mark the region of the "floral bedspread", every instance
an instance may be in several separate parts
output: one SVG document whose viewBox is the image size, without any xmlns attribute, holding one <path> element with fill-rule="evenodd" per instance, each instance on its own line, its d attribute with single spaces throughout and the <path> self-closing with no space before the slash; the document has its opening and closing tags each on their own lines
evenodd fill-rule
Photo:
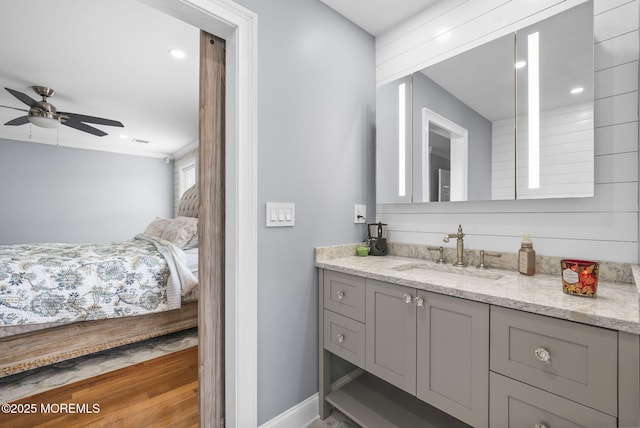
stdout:
<svg viewBox="0 0 640 428">
<path fill-rule="evenodd" d="M 72 245 L 66 244 L 48 244 L 0 246 L 0 326 L 5 325 L 78 321 L 138 315 L 180 308 L 180 283 L 169 279 L 173 261 L 165 259 L 156 247 L 158 243 L 148 239 L 134 239 L 128 241 L 113 243 Z"/>
</svg>

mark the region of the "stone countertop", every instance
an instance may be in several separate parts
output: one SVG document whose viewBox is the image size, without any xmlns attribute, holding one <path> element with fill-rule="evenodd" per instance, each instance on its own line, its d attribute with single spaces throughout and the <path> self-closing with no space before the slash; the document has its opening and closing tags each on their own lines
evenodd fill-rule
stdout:
<svg viewBox="0 0 640 428">
<path fill-rule="evenodd" d="M 537 274 L 533 276 L 525 276 L 513 271 L 501 269 L 478 270 L 474 267 L 457 268 L 450 264 L 440 265 L 428 260 L 395 256 L 369 257 L 346 256 L 344 250 L 351 247 L 342 246 L 340 251 L 332 253 L 328 258 L 325 250 L 321 258 L 316 250 L 316 267 L 457 297 L 607 328 L 640 335 L 640 315 L 638 287 L 634 284 L 599 281 L 596 299 L 563 293 L 560 275 Z M 640 278 L 640 268 L 632 266 L 633 274 L 637 285 Z"/>
</svg>

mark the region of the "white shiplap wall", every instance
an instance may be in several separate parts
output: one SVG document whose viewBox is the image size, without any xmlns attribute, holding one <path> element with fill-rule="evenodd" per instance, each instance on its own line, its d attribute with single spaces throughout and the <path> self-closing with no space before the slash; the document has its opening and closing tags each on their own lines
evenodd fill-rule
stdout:
<svg viewBox="0 0 640 428">
<path fill-rule="evenodd" d="M 464 226 L 466 248 L 511 252 L 517 252 L 523 233 L 531 233 L 537 254 L 634 263 L 639 263 L 638 103 L 639 15 L 638 0 L 594 0 L 595 62 L 595 198 L 413 204 L 377 205 L 377 220 L 389 224 L 390 241 L 441 245 L 444 233 L 454 233 L 459 222 Z M 576 5 L 584 1 L 543 0 L 534 2 L 519 0 L 456 1 L 444 2 L 381 36 L 376 40 L 377 84 L 381 85 L 493 38 Z M 438 28 L 453 28 L 447 40 L 437 40 Z"/>
<path fill-rule="evenodd" d="M 580 103 L 569 106 L 540 112 L 540 147 L 539 170 L 540 187 L 533 189 L 529 189 L 528 140 L 528 122 L 526 116 L 518 116 L 516 137 L 518 150 L 517 159 L 518 171 L 517 184 L 517 199 L 541 199 L 553 197 L 593 197 L 592 183 L 594 178 L 593 103 Z"/>
<path fill-rule="evenodd" d="M 514 161 L 515 155 L 515 149 L 513 133 L 514 127 L 514 117 L 506 119 L 498 120 L 492 122 L 492 142 L 491 177 L 492 187 L 491 198 L 495 200 L 506 200 L 513 199 L 515 194 L 515 165 Z"/>
</svg>

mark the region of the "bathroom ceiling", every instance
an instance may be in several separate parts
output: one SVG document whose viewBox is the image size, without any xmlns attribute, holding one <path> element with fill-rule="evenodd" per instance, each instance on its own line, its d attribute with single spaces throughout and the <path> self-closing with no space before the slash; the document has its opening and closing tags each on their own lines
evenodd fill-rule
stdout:
<svg viewBox="0 0 640 428">
<path fill-rule="evenodd" d="M 554 17 L 555 25 L 551 27 L 545 26 L 546 39 L 558 42 L 545 44 L 540 51 L 540 63 L 545 65 L 540 73 L 545 85 L 544 99 L 545 109 L 558 108 L 566 104 L 584 101 L 593 96 L 593 78 L 584 79 L 582 71 L 593 69 L 592 44 L 588 41 L 586 53 L 573 51 L 572 46 L 584 47 L 583 41 L 593 40 L 592 13 L 590 9 L 581 8 L 580 17 L 565 13 Z M 452 59 L 458 66 L 452 73 L 451 68 L 439 67 L 443 64 L 422 71 L 456 97 L 491 121 L 506 118 L 513 114 L 513 70 L 507 63 L 506 67 L 491 69 L 499 60 L 486 61 L 487 58 L 509 59 L 508 55 L 514 48 L 508 48 L 505 56 L 503 47 L 495 44 L 486 44 L 482 52 L 483 58 L 471 51 Z M 418 13 L 434 6 L 452 0 L 320 0 L 371 34 L 377 36 Z M 576 87 L 584 87 L 584 93 L 568 97 L 569 91 Z M 478 70 L 479 66 L 485 71 L 477 73 L 465 73 L 461 80 L 459 70 Z M 527 107 L 522 102 L 518 111 L 525 112 Z M 487 97 L 487 88 L 491 88 L 491 96 Z M 491 52 L 494 46 L 501 50 Z M 527 28 L 534 28 L 542 24 L 536 24 Z M 504 92 L 496 92 L 496 88 L 501 88 Z M 507 82 L 496 86 L 495 82 Z M 520 85 L 527 81 L 521 78 Z M 520 88 L 522 94 L 526 88 Z"/>
<path fill-rule="evenodd" d="M 338 0 L 320 0 L 359 26 L 372 35 L 376 36 L 417 13 L 437 3 L 445 0 Z"/>
<path fill-rule="evenodd" d="M 4 89 L 6 87 L 22 92 L 39 101 L 40 97 L 30 88 L 34 85 L 48 86 L 57 92 L 47 100 L 61 111 L 86 114 L 121 121 L 125 128 L 95 125 L 110 135 L 98 137 L 64 126 L 53 130 L 30 125 L 8 126 L 1 125 L 25 113 L 0 107 L 0 138 L 44 143 L 158 157 L 170 156 L 182 148 L 197 143 L 198 133 L 199 30 L 136 1 L 126 0 L 92 1 L 62 0 L 3 0 L 0 4 L 0 88 L 0 104 L 17 108 L 29 108 Z M 185 59 L 177 60 L 168 53 L 175 48 L 185 51 Z M 150 143 L 133 142 L 133 138 Z"/>
</svg>

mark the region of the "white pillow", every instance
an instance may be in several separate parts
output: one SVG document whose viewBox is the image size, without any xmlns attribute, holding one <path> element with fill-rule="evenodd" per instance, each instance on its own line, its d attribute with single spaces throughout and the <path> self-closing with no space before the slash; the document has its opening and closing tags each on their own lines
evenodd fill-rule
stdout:
<svg viewBox="0 0 640 428">
<path fill-rule="evenodd" d="M 191 217 L 177 217 L 177 218 L 170 220 L 170 222 L 163 232 L 160 238 L 168 241 L 181 248 L 185 247 L 197 234 L 197 227 L 198 219 Z"/>
<path fill-rule="evenodd" d="M 161 238 L 165 230 L 169 225 L 172 221 L 172 219 L 158 217 L 149 224 L 145 230 L 144 234 L 152 237 Z"/>
</svg>

